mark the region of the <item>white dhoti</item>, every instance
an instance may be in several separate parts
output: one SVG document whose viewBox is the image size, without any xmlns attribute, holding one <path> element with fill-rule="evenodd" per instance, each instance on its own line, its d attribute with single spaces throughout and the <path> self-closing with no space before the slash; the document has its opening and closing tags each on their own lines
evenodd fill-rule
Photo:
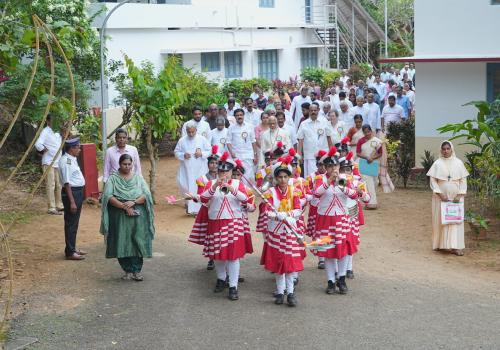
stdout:
<svg viewBox="0 0 500 350">
<path fill-rule="evenodd" d="M 317 170 L 316 161 L 315 159 L 305 159 L 304 162 L 304 174 L 307 175 L 314 173 Z"/>
<path fill-rule="evenodd" d="M 372 176 L 362 175 L 362 178 L 366 185 L 367 190 L 370 195 L 370 200 L 368 204 L 367 203 L 367 207 L 372 208 L 377 208 L 378 203 L 377 202 L 376 189 L 377 181 L 377 177 Z"/>
<path fill-rule="evenodd" d="M 251 184 L 255 184 L 255 166 L 253 160 L 254 159 L 242 159 L 241 161 L 242 161 L 245 171 L 245 175 L 244 173 L 245 178 L 252 182 L 250 184 L 246 182 L 248 181 L 244 181 L 244 185 L 251 186 Z"/>
</svg>

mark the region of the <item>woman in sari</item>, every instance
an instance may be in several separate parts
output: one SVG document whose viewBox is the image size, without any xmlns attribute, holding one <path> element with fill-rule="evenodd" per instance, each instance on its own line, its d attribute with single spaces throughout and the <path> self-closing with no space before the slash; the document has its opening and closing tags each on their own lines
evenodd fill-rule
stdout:
<svg viewBox="0 0 500 350">
<path fill-rule="evenodd" d="M 377 134 L 377 136 L 382 142 L 382 155 L 380 159 L 379 170 L 379 182 L 382 188 L 384 193 L 391 193 L 396 189 L 392 181 L 388 172 L 388 158 L 386 144 L 387 140 L 384 133 L 380 130 Z"/>
<path fill-rule="evenodd" d="M 371 164 L 382 156 L 382 141 L 376 137 L 375 137 L 369 124 L 362 125 L 362 129 L 364 136 L 357 142 L 356 151 L 358 158 L 364 159 L 369 164 Z M 370 200 L 366 206 L 367 209 L 377 209 L 378 204 L 376 194 L 377 176 L 363 174 L 360 163 L 360 169 L 363 181 L 365 182 L 368 192 L 370 196 Z"/>
<path fill-rule="evenodd" d="M 457 203 L 462 202 L 467 190 L 467 176 L 469 175 L 462 161 L 456 157 L 452 143 L 446 140 L 442 142 L 440 149 L 440 157 L 433 164 L 427 174 L 430 178 L 430 186 L 433 191 L 432 203 L 433 245 L 433 250 L 449 249 L 453 253 L 459 256 L 463 256 L 463 249 L 465 248 L 464 237 L 464 223 L 443 225 L 441 221 L 441 202 L 453 202 Z"/>
<path fill-rule="evenodd" d="M 264 163 L 263 152 L 261 151 L 262 149 L 262 141 L 261 137 L 263 132 L 269 129 L 269 119 L 270 115 L 269 112 L 262 112 L 261 115 L 261 123 L 254 127 L 255 139 L 256 137 L 257 153 L 259 158 L 258 161 L 258 166 L 261 167 Z"/>
<path fill-rule="evenodd" d="M 350 141 L 349 145 L 351 149 L 355 149 L 360 139 L 364 136 L 362 128 L 363 123 L 363 119 L 362 115 L 358 114 L 357 114 L 353 117 L 355 125 L 351 128 L 350 128 L 347 134 L 347 137 L 349 137 Z"/>
<path fill-rule="evenodd" d="M 155 231 L 153 221 L 154 216 L 152 196 L 147 185 L 144 180 L 139 174 L 135 174 L 131 171 L 133 167 L 132 158 L 127 154 L 123 154 L 119 159 L 119 170 L 110 176 L 105 186 L 102 198 L 102 215 L 100 232 L 104 235 L 106 246 L 106 258 L 117 258 L 120 265 L 126 274 L 121 279 L 128 280 L 142 281 L 144 277 L 140 274 L 143 266 L 143 258 L 152 258 L 152 242 Z"/>
</svg>

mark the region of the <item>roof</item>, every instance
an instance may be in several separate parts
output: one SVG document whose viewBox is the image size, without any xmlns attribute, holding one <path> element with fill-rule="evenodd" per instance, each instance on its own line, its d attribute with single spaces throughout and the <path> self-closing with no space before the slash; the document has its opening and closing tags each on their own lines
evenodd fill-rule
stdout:
<svg viewBox="0 0 500 350">
<path fill-rule="evenodd" d="M 322 44 L 307 43 L 296 46 L 280 46 L 258 47 L 253 47 L 249 45 L 245 45 L 233 47 L 219 48 L 173 48 L 159 50 L 161 54 L 182 54 L 197 53 L 220 52 L 236 51 L 259 50 L 279 49 L 292 48 L 319 48 L 325 46 Z"/>
<path fill-rule="evenodd" d="M 469 56 L 463 55 L 461 56 L 457 55 L 451 56 L 421 55 L 417 55 L 415 56 L 406 57 L 386 58 L 380 58 L 377 60 L 381 63 L 406 62 L 500 62 L 500 56 L 496 55 L 482 55 Z"/>
</svg>

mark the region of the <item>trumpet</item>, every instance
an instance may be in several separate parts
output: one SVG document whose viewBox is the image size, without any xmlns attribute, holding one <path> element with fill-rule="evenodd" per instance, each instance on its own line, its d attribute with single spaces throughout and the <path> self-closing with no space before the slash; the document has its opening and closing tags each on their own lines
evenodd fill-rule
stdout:
<svg viewBox="0 0 500 350">
<path fill-rule="evenodd" d="M 229 194 L 229 189 L 227 185 L 224 185 L 220 187 L 220 191 L 225 195 Z"/>
<path fill-rule="evenodd" d="M 346 186 L 348 181 L 346 176 L 344 175 L 339 175 L 339 177 L 337 179 L 337 185 L 342 188 Z"/>
</svg>

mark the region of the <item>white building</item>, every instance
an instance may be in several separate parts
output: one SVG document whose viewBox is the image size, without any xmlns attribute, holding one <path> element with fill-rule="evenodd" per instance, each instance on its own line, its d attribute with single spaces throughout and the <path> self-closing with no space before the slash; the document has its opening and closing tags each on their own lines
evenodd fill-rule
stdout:
<svg viewBox="0 0 500 350">
<path fill-rule="evenodd" d="M 183 66 L 203 72 L 214 80 L 260 77 L 268 79 L 288 79 L 299 74 L 302 68 L 310 66 L 330 67 L 330 53 L 348 53 L 348 63 L 365 60 L 368 53 L 368 44 L 383 39 L 383 33 L 356 0 L 143 0 L 138 3 L 134 2 L 125 4 L 113 13 L 106 25 L 108 59 L 122 60 L 125 53 L 137 63 L 148 59 L 159 69 L 170 54 L 180 55 Z M 96 19 L 95 26 L 99 28 L 104 17 L 118 3 L 102 1 L 92 5 L 98 7 L 107 6 L 101 16 Z M 106 100 L 110 105 L 117 94 L 110 84 Z M 342 29 L 338 41 L 335 32 L 337 19 L 335 7 L 338 11 L 338 16 Z"/>
<path fill-rule="evenodd" d="M 383 62 L 398 62 L 413 61 L 416 65 L 416 159 L 418 160 L 425 150 L 430 150 L 436 154 L 440 143 L 447 135 L 440 134 L 436 129 L 448 123 L 455 123 L 474 118 L 477 112 L 474 106 L 461 106 L 467 102 L 479 100 L 493 100 L 494 96 L 500 95 L 500 42 L 497 35 L 500 22 L 500 0 L 442 0 L 438 1 L 414 0 L 415 19 L 415 57 L 381 60 Z M 462 147 L 460 154 L 465 151 Z"/>
</svg>

